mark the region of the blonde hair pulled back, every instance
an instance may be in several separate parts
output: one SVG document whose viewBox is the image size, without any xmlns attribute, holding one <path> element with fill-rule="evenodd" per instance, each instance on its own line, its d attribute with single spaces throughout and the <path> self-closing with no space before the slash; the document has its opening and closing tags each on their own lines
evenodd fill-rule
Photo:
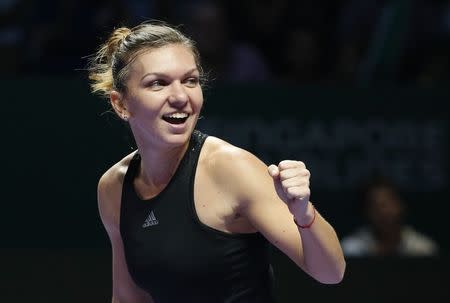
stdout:
<svg viewBox="0 0 450 303">
<path fill-rule="evenodd" d="M 104 44 L 98 50 L 89 63 L 89 78 L 92 82 L 91 87 L 93 93 L 99 93 L 108 99 L 112 89 L 124 93 L 126 92 L 126 82 L 129 72 L 129 66 L 137 55 L 144 51 L 158 48 L 173 44 L 182 44 L 191 50 L 202 80 L 204 75 L 200 63 L 200 56 L 194 42 L 174 27 L 162 22 L 146 22 L 132 28 L 122 27 L 115 29 Z"/>
</svg>

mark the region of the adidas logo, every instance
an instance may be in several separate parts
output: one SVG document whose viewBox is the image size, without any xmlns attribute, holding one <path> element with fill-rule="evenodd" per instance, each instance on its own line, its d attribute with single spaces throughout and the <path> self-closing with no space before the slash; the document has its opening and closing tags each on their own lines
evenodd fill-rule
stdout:
<svg viewBox="0 0 450 303">
<path fill-rule="evenodd" d="M 153 211 L 151 211 L 147 218 L 142 226 L 144 228 L 156 225 L 160 222 L 156 219 L 156 218 Z"/>
</svg>

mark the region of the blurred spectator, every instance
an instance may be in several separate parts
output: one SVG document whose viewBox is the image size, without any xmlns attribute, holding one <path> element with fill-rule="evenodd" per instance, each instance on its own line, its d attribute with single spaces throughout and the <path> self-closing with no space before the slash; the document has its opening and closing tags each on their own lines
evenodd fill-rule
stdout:
<svg viewBox="0 0 450 303">
<path fill-rule="evenodd" d="M 406 223 L 407 206 L 395 184 L 386 177 L 379 176 L 371 178 L 362 188 L 360 199 L 364 218 L 366 219 L 366 223 L 351 234 L 343 238 L 341 242 L 345 255 L 349 257 L 362 257 L 401 256 L 415 257 L 434 256 L 438 254 L 438 246 L 432 239 L 414 229 L 414 228 Z"/>
<path fill-rule="evenodd" d="M 340 79 L 349 83 L 357 83 L 366 85 L 381 82 L 385 84 L 421 83 L 427 84 L 449 80 L 449 28 L 448 24 L 450 5 L 448 0 L 368 0 L 364 1 L 350 0 L 341 8 L 337 25 L 337 42 L 336 79 Z"/>
<path fill-rule="evenodd" d="M 379 3 L 383 1 L 373 0 L 362 1 L 354 0 L 349 0 L 340 8 L 337 24 L 337 44 L 336 79 L 341 79 L 341 81 L 350 82 L 354 80 L 357 68 L 368 47 L 369 42 L 369 38 L 373 30 L 375 22 L 380 12 L 380 8 Z"/>
<path fill-rule="evenodd" d="M 322 64 L 321 50 L 319 41 L 320 37 L 315 31 L 304 28 L 297 28 L 291 30 L 285 42 L 286 44 L 282 51 L 281 63 L 284 63 L 284 68 L 279 79 L 286 83 L 295 84 L 299 84 L 318 83 L 323 77 L 321 62 Z"/>
<path fill-rule="evenodd" d="M 51 74 L 71 73 L 85 64 L 82 58 L 93 53 L 105 30 L 116 24 L 132 26 L 149 19 L 163 20 L 175 24 L 184 24 L 197 41 L 202 54 L 206 71 L 211 71 L 211 78 L 226 82 L 271 81 L 278 79 L 294 84 L 320 84 L 332 82 L 354 84 L 417 84 L 422 86 L 447 85 L 450 78 L 450 0 L 348 0 L 344 1 L 306 0 L 229 1 L 221 0 L 110 0 L 89 1 L 85 0 L 2 0 L 0 4 L 0 53 L 6 59 L 0 70 L 7 74 L 33 73 L 42 75 Z"/>
<path fill-rule="evenodd" d="M 287 4 L 283 22 L 279 27 L 282 31 L 279 42 L 276 48 L 277 56 L 275 64 L 279 65 L 283 68 L 279 70 L 280 79 L 287 83 L 302 84 L 321 84 L 328 80 L 335 57 L 335 42 L 332 38 L 334 35 L 334 26 L 329 26 L 336 23 L 338 5 L 335 1 L 317 0 L 309 0 L 305 1 L 289 1 Z"/>
<path fill-rule="evenodd" d="M 202 55 L 202 60 L 205 70 L 213 80 L 230 82 L 259 81 L 267 80 L 270 75 L 269 68 L 264 58 L 258 49 L 247 43 L 236 41 L 231 35 L 229 27 L 230 22 L 220 1 L 195 1 L 186 3 L 179 8 L 179 18 L 185 26 L 187 31 L 197 43 L 199 50 Z"/>
<path fill-rule="evenodd" d="M 280 68 L 279 64 L 280 58 L 280 46 L 286 32 L 286 13 L 288 9 L 289 0 L 268 0 L 264 1 L 252 0 L 246 1 L 227 1 L 226 5 L 232 14 L 232 31 L 237 38 L 251 43 L 261 50 L 262 53 L 274 73 L 278 73 Z"/>
<path fill-rule="evenodd" d="M 384 72 L 381 78 L 390 81 L 395 73 L 396 64 L 396 60 L 403 47 L 403 33 L 409 21 L 408 8 L 414 0 L 410 1 L 398 0 L 368 0 L 364 1 L 354 0 L 349 0 L 342 7 L 338 18 L 337 31 L 338 40 L 336 68 L 336 78 L 345 81 L 353 83 L 360 82 L 369 83 L 373 81 L 380 69 Z M 382 67 L 391 69 L 387 71 Z"/>
</svg>

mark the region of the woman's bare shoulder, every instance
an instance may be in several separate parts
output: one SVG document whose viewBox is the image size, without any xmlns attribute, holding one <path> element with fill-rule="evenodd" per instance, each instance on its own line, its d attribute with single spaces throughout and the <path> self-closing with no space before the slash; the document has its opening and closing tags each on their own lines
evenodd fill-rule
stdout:
<svg viewBox="0 0 450 303">
<path fill-rule="evenodd" d="M 219 181 L 229 183 L 233 181 L 239 182 L 239 180 L 246 177 L 254 171 L 259 169 L 260 171 L 265 170 L 265 164 L 252 153 L 242 148 L 236 146 L 226 141 L 216 137 L 209 136 L 205 144 L 205 152 L 202 160 L 210 174 L 210 176 Z"/>
<path fill-rule="evenodd" d="M 123 158 L 112 166 L 100 177 L 99 184 L 99 190 L 107 189 L 111 186 L 116 187 L 114 186 L 122 184 L 130 162 L 133 157 L 137 151 L 134 151 Z"/>
<path fill-rule="evenodd" d="M 255 155 L 248 151 L 242 148 L 236 146 L 222 139 L 212 136 L 208 136 L 205 142 L 206 148 L 205 157 L 204 155 L 205 160 L 212 161 L 215 163 L 224 164 L 229 164 L 228 161 L 233 160 L 238 162 L 243 161 L 245 162 L 249 160 L 252 162 L 255 161 L 260 161 Z"/>
<path fill-rule="evenodd" d="M 98 204 L 101 217 L 105 225 L 114 225 L 118 226 L 119 222 L 120 201 L 123 181 L 130 162 L 136 152 L 136 150 L 123 158 L 107 170 L 100 178 L 98 184 L 97 192 Z"/>
<path fill-rule="evenodd" d="M 209 161 L 214 160 L 221 160 L 225 158 L 234 157 L 242 157 L 249 153 L 249 152 L 232 144 L 232 143 L 226 141 L 220 138 L 212 136 L 208 136 L 205 142 L 204 153 L 204 159 Z"/>
</svg>

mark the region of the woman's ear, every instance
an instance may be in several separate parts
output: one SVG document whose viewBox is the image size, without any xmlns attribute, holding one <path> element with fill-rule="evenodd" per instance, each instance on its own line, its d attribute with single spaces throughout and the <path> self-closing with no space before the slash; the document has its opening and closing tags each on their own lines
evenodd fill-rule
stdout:
<svg viewBox="0 0 450 303">
<path fill-rule="evenodd" d="M 130 115 L 127 109 L 126 103 L 123 96 L 124 95 L 119 92 L 114 90 L 110 92 L 110 99 L 111 105 L 118 116 L 122 119 L 126 121 L 127 121 Z"/>
</svg>

